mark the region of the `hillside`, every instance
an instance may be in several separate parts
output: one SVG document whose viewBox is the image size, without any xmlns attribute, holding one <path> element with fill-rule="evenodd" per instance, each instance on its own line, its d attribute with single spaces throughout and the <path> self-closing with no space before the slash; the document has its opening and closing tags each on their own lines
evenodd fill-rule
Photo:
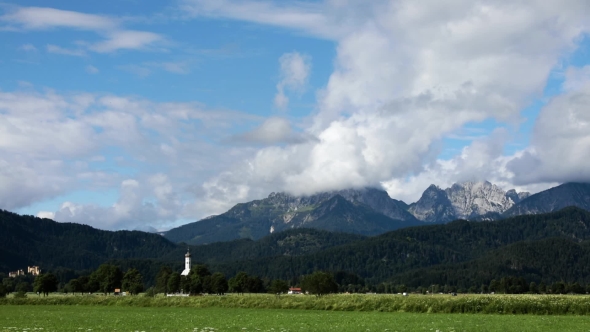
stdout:
<svg viewBox="0 0 590 332">
<path fill-rule="evenodd" d="M 301 228 L 271 234 L 259 240 L 242 239 L 190 247 L 194 263 L 205 263 L 214 271 L 221 271 L 231 277 L 240 270 L 262 278 L 295 280 L 300 276 L 319 270 L 342 271 L 355 274 L 372 284 L 384 282 L 421 286 L 431 283 L 460 285 L 486 284 L 493 278 L 508 276 L 523 277 L 530 281 L 543 281 L 547 283 L 559 281 L 590 283 L 590 212 L 574 207 L 570 207 L 553 213 L 519 216 L 497 221 L 485 222 L 456 221 L 446 224 L 404 228 L 373 237 Z M 163 263 L 180 270 L 186 245 L 176 245 L 158 235 L 140 232 L 113 232 L 97 230 L 87 226 L 63 223 L 0 211 L 0 268 L 10 270 L 36 264 L 46 269 L 65 268 L 80 270 L 95 267 L 104 262 L 113 262 L 125 269 L 136 266 L 151 281 Z M 336 206 L 346 200 L 335 197 Z M 348 213 L 346 209 L 341 209 L 342 215 Z"/>
<path fill-rule="evenodd" d="M 267 271 L 264 276 L 272 278 L 291 278 L 318 270 L 346 271 L 355 273 L 371 282 L 380 282 L 389 280 L 414 269 L 433 267 L 439 265 L 462 263 L 481 258 L 495 250 L 523 241 L 535 241 L 552 238 L 565 238 L 578 243 L 590 239 L 590 212 L 575 208 L 568 208 L 557 212 L 538 215 L 520 216 L 493 222 L 479 222 L 457 221 L 442 225 L 435 225 L 402 229 L 342 246 L 331 248 L 314 254 L 295 257 L 281 257 L 260 259 L 246 262 L 217 263 L 229 274 L 242 270 L 252 273 L 259 271 Z M 532 260 L 542 261 L 549 264 L 562 258 L 554 255 L 551 259 L 531 256 Z"/>
<path fill-rule="evenodd" d="M 147 258 L 155 258 L 160 257 L 175 249 L 178 246 L 159 235 L 137 231 L 118 231 L 114 232 L 95 229 L 86 225 L 66 223 L 59 223 L 52 220 L 20 215 L 6 211 L 0 209 L 0 248 L 1 256 L 0 267 L 4 270 L 11 270 L 19 268 L 24 268 L 28 265 L 39 265 L 44 268 L 65 267 L 76 269 L 83 269 L 94 268 L 108 259 Z"/>
<path fill-rule="evenodd" d="M 507 217 L 518 215 L 545 213 L 556 211 L 564 208 L 568 206 L 575 206 L 586 210 L 590 210 L 590 184 L 586 183 L 566 183 L 535 194 L 523 200 L 506 211 L 502 216 Z"/>
<path fill-rule="evenodd" d="M 199 263 L 212 264 L 230 261 L 245 261 L 271 257 L 284 256 L 297 256 L 315 253 L 325 250 L 332 247 L 353 243 L 367 238 L 360 235 L 325 231 L 313 229 L 299 228 L 272 234 L 256 241 L 249 239 L 241 239 L 225 242 L 217 242 L 210 244 L 194 246 L 189 246 L 194 260 Z M 181 261 L 178 257 L 182 258 L 187 248 L 179 245 L 180 248 L 160 258 L 164 261 L 170 262 Z"/>
<path fill-rule="evenodd" d="M 455 264 L 442 264 L 426 268 L 417 269 L 400 274 L 390 279 L 393 284 L 404 284 L 412 287 L 425 286 L 444 283 L 466 289 L 474 285 L 488 285 L 492 279 L 500 280 L 502 278 L 510 276 L 523 278 L 529 282 L 533 281 L 538 284 L 542 282 L 550 284 L 556 281 L 562 281 L 570 283 L 590 284 L 590 241 L 579 242 L 571 239 L 558 237 L 532 241 L 522 241 L 491 251 L 477 259 Z"/>
<path fill-rule="evenodd" d="M 43 219 L 31 216 L 24 216 L 0 210 L 0 272 L 26 268 L 27 265 L 38 265 L 45 269 L 63 268 L 77 270 L 92 269 L 107 261 L 115 261 L 126 267 L 131 262 L 143 266 L 144 271 L 158 269 L 161 264 L 181 265 L 187 248 L 186 245 L 177 245 L 159 235 L 137 231 L 107 231 L 95 229 L 89 226 L 69 223 L 60 223 L 47 219 Z M 227 242 L 219 242 L 190 248 L 197 262 L 206 263 L 234 260 L 246 260 L 285 255 L 300 255 L 314 253 L 332 247 L 361 240 L 366 237 L 358 235 L 330 232 L 311 229 L 295 229 L 270 235 L 258 241 L 243 239 Z"/>
</svg>

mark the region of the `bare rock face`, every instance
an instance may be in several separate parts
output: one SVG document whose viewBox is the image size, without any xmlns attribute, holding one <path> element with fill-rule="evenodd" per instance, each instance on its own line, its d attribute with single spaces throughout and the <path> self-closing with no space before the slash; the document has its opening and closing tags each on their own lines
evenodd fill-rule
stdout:
<svg viewBox="0 0 590 332">
<path fill-rule="evenodd" d="M 433 185 L 426 190 L 418 202 L 411 205 L 408 211 L 412 213 L 417 219 L 428 222 L 447 222 L 456 219 L 480 219 L 485 215 L 485 219 L 500 215 L 525 198 L 529 196 L 529 193 L 518 193 L 513 189 L 507 192 L 495 185 L 487 181 L 482 182 L 471 182 L 457 183 L 444 190 Z"/>
<path fill-rule="evenodd" d="M 460 184 L 454 184 L 452 187 L 445 190 L 455 210 L 456 217 L 463 219 L 467 219 L 486 214 L 490 212 L 495 213 L 502 213 L 514 205 L 513 200 L 507 196 L 505 191 L 487 181 L 483 182 L 467 182 Z"/>
<path fill-rule="evenodd" d="M 456 219 L 455 216 L 454 208 L 445 191 L 435 185 L 431 185 L 426 189 L 418 202 L 411 204 L 408 210 L 411 213 L 418 219 L 427 222 L 447 222 Z"/>
</svg>

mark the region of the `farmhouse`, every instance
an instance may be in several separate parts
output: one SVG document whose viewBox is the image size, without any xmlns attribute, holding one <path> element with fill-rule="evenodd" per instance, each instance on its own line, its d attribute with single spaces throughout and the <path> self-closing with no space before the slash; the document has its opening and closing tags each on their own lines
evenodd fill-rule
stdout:
<svg viewBox="0 0 590 332">
<path fill-rule="evenodd" d="M 297 288 L 291 287 L 290 289 L 289 287 L 288 294 L 300 294 L 302 293 L 301 288 Z"/>
</svg>

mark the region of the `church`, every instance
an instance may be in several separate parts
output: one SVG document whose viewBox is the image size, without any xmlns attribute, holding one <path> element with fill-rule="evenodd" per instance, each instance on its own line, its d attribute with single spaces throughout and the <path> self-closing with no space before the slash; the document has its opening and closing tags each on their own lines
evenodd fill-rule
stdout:
<svg viewBox="0 0 590 332">
<path fill-rule="evenodd" d="M 190 251 L 191 250 L 187 249 L 187 253 L 185 255 L 185 267 L 181 274 L 181 276 L 186 276 L 189 274 L 191 267 L 191 258 Z"/>
</svg>

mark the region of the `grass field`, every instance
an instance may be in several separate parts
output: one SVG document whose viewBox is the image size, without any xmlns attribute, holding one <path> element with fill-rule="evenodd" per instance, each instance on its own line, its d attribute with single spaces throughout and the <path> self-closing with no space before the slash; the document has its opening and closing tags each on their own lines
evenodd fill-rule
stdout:
<svg viewBox="0 0 590 332">
<path fill-rule="evenodd" d="M 441 332 L 460 331 L 590 331 L 590 317 L 582 316 L 550 316 L 516 315 L 384 313 L 386 312 L 344 312 L 311 310 L 211 308 L 157 307 L 81 306 L 51 305 L 0 305 L 0 331 L 124 331 L 196 331 L 200 332 L 219 331 L 271 331 L 275 332 L 298 331 L 437 331 Z"/>
<path fill-rule="evenodd" d="M 453 314 L 457 313 L 490 314 L 577 315 L 590 315 L 590 295 L 461 295 L 453 297 L 448 295 L 423 295 L 413 294 L 407 297 L 399 295 L 338 294 L 320 297 L 299 295 L 277 297 L 267 294 L 260 294 L 213 296 L 175 297 L 164 297 L 126 296 L 122 297 L 97 295 L 53 295 L 46 298 L 30 294 L 25 299 L 16 299 L 11 296 L 5 299 L 0 299 L 0 305 L 75 305 L 98 306 L 139 307 L 170 307 L 260 309 L 303 309 L 307 310 L 385 312 L 430 313 Z"/>
</svg>

